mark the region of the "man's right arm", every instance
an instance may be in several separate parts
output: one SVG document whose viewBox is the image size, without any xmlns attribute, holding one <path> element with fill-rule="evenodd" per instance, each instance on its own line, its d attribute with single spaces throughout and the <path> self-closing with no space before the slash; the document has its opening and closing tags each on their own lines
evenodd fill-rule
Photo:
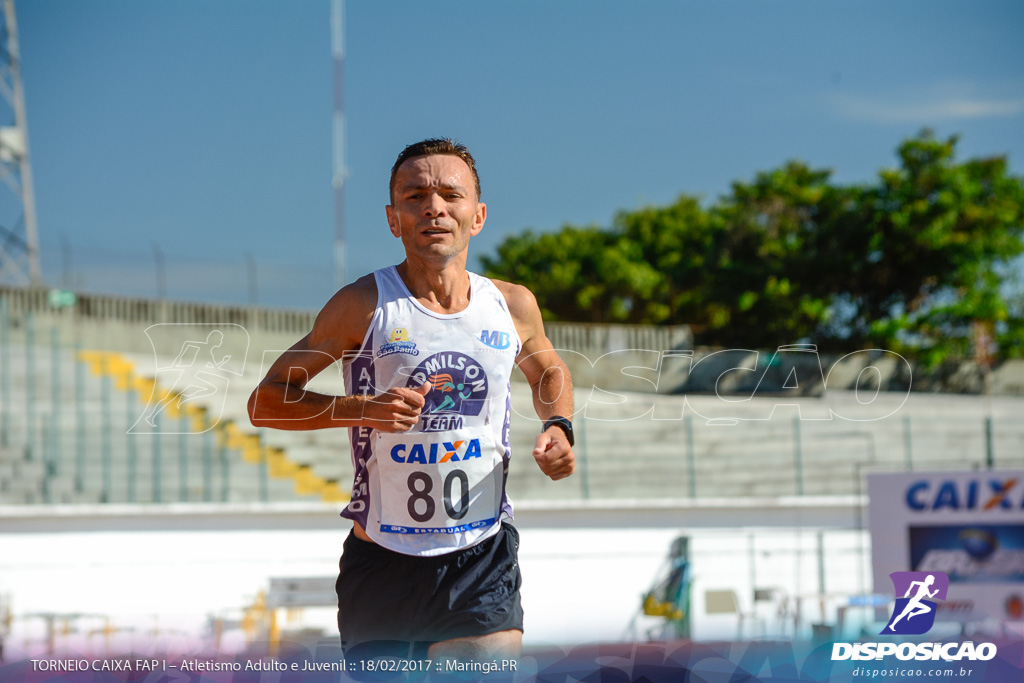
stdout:
<svg viewBox="0 0 1024 683">
<path fill-rule="evenodd" d="M 425 402 L 424 395 L 429 385 L 415 389 L 396 387 L 376 396 L 333 396 L 306 390 L 306 385 L 313 377 L 348 353 L 358 351 L 371 321 L 376 304 L 376 285 L 371 274 L 343 288 L 326 304 L 317 317 L 312 330 L 275 361 L 265 377 L 251 394 L 248 404 L 248 412 L 253 426 L 290 430 L 308 430 L 335 427 L 365 426 L 388 432 L 405 432 L 414 425 Z"/>
</svg>

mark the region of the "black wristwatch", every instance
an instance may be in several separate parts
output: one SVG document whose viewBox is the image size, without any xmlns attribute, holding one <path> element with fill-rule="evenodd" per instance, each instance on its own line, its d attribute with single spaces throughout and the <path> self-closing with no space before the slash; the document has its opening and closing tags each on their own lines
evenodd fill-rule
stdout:
<svg viewBox="0 0 1024 683">
<path fill-rule="evenodd" d="M 552 426 L 556 426 L 563 430 L 571 447 L 574 445 L 574 435 L 572 423 L 569 419 L 561 416 L 555 416 L 545 421 L 541 432 L 545 431 Z"/>
</svg>

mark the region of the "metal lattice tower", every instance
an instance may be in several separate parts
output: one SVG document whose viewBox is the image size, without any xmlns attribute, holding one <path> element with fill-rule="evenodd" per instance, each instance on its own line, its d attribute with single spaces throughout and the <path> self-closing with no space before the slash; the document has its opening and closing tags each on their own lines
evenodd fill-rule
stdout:
<svg viewBox="0 0 1024 683">
<path fill-rule="evenodd" d="M 332 183 L 334 188 L 335 202 L 335 234 L 334 253 L 335 281 L 336 287 L 340 288 L 348 283 L 346 266 L 345 219 L 344 213 L 345 205 L 344 183 L 348 172 L 345 166 L 345 128 L 343 86 L 344 42 L 344 0 L 332 0 L 331 11 L 331 21 L 334 87 L 333 146 L 334 151 L 333 160 L 334 174 Z"/>
<path fill-rule="evenodd" d="M 20 74 L 20 57 L 14 0 L 4 0 L 4 23 L 0 48 L 0 95 L 9 110 L 0 114 L 0 178 L 13 196 L 14 202 L 5 201 L 4 208 L 10 203 L 15 205 L 0 216 L 0 284 L 42 285 L 28 133 L 23 89 Z"/>
</svg>

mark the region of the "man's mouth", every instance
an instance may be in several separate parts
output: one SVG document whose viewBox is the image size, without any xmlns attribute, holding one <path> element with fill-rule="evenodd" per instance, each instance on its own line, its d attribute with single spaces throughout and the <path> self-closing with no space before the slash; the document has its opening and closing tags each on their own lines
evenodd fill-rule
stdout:
<svg viewBox="0 0 1024 683">
<path fill-rule="evenodd" d="M 422 231 L 425 235 L 433 235 L 446 234 L 450 232 L 448 229 L 438 227 L 436 228 L 428 228 Z"/>
</svg>

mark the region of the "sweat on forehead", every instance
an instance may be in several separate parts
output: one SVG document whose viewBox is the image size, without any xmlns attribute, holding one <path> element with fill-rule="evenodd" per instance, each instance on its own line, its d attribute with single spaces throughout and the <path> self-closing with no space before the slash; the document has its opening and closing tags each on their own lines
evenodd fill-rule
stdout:
<svg viewBox="0 0 1024 683">
<path fill-rule="evenodd" d="M 480 182 L 474 158 L 467 148 L 460 143 L 449 138 L 431 138 L 409 145 L 401 152 L 392 168 L 389 187 L 391 197 L 393 202 L 396 185 L 396 176 L 400 167 L 408 160 L 419 157 L 442 155 L 449 155 L 462 159 L 469 168 L 473 178 L 473 185 L 479 201 L 481 195 Z"/>
<path fill-rule="evenodd" d="M 458 190 L 465 194 L 471 194 L 473 190 L 473 180 L 467 166 L 455 157 L 445 156 L 416 157 L 405 162 L 396 175 L 395 190 L 398 194 L 412 189 L 421 190 L 434 188 Z"/>
</svg>

